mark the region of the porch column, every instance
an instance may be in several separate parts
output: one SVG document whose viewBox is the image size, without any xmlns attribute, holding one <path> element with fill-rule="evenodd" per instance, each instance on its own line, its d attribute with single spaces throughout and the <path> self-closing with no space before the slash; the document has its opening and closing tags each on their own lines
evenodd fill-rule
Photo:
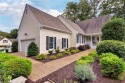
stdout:
<svg viewBox="0 0 125 83">
<path fill-rule="evenodd" d="M 101 41 L 101 35 L 99 35 L 99 44 Z"/>
<path fill-rule="evenodd" d="M 91 45 L 90 43 L 92 49 L 92 35 L 91 37 Z"/>
</svg>

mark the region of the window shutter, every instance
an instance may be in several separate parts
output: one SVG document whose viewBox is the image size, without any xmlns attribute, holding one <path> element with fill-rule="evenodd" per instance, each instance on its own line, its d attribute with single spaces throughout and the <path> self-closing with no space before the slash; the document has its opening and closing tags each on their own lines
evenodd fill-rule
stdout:
<svg viewBox="0 0 125 83">
<path fill-rule="evenodd" d="M 54 49 L 56 49 L 56 37 L 54 37 Z"/>
<path fill-rule="evenodd" d="M 67 39 L 67 49 L 68 47 L 68 37 Z"/>
<path fill-rule="evenodd" d="M 46 36 L 46 50 L 49 50 L 49 36 Z"/>
<path fill-rule="evenodd" d="M 62 39 L 62 50 L 63 48 L 63 37 Z"/>
</svg>

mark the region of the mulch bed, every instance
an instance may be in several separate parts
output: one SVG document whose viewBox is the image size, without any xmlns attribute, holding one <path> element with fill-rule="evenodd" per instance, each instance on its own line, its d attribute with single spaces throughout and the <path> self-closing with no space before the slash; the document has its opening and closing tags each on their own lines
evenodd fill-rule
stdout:
<svg viewBox="0 0 125 83">
<path fill-rule="evenodd" d="M 40 79 L 34 83 L 42 83 L 48 80 L 48 79 L 56 83 L 64 83 L 64 79 L 76 81 L 78 81 L 78 80 L 75 76 L 74 70 L 75 66 L 75 62 L 72 63 L 54 72 L 47 76 L 42 79 Z M 107 78 L 103 77 L 100 71 L 100 68 L 99 61 L 97 58 L 96 61 L 92 64 L 93 68 L 94 71 L 97 76 L 96 80 L 91 82 L 83 82 L 86 83 L 118 83 L 125 82 L 125 79 L 124 81 L 114 80 Z M 30 80 L 26 83 L 32 83 L 34 82 L 30 82 L 32 81 Z"/>
<path fill-rule="evenodd" d="M 37 60 L 36 57 L 36 56 L 29 57 L 29 58 L 40 62 L 45 63 L 50 61 L 54 61 L 49 59 L 49 57 L 52 55 L 48 54 L 47 56 L 48 56 L 46 60 Z M 73 54 L 69 55 L 64 55 L 61 57 L 57 57 L 57 59 L 63 58 L 68 56 L 72 56 Z M 56 56 L 56 53 L 52 54 Z M 61 51 L 60 53 L 62 53 Z M 79 53 L 78 51 L 77 53 Z M 54 60 L 56 60 L 55 58 Z M 82 51 L 81 50 L 81 52 L 82 52 Z M 76 53 L 75 52 L 75 54 L 76 54 Z"/>
</svg>

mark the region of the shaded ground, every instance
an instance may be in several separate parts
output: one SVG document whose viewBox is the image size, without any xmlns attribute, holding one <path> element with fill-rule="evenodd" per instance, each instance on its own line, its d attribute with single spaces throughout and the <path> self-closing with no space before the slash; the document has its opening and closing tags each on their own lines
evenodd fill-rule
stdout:
<svg viewBox="0 0 125 83">
<path fill-rule="evenodd" d="M 48 80 L 48 79 L 56 83 L 63 83 L 64 79 L 70 80 L 77 81 L 77 77 L 76 79 L 74 71 L 75 63 L 76 62 L 74 62 L 70 64 L 52 73 L 42 79 L 36 81 L 35 83 L 42 83 Z M 96 80 L 92 82 L 84 82 L 87 83 L 122 83 L 120 82 L 122 81 L 114 80 L 103 77 L 100 71 L 99 61 L 97 60 L 96 59 L 95 63 L 91 64 L 93 65 L 93 69 L 95 73 L 97 76 Z M 29 83 L 33 83 L 31 82 L 26 82 Z M 123 80 L 122 82 L 123 83 Z"/>
</svg>

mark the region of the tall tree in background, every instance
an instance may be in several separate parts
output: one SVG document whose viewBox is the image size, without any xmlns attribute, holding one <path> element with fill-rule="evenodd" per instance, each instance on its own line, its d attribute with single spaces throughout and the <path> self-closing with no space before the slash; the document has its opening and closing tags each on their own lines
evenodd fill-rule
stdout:
<svg viewBox="0 0 125 83">
<path fill-rule="evenodd" d="M 9 36 L 9 33 L 1 31 L 0 32 L 0 38 L 7 37 Z"/>
<path fill-rule="evenodd" d="M 65 10 L 63 15 L 64 17 L 69 19 L 73 21 L 74 22 L 75 22 L 88 19 L 96 16 L 97 12 L 97 8 L 99 3 L 99 0 L 80 0 L 79 3 L 69 2 L 68 2 Z"/>
<path fill-rule="evenodd" d="M 78 20 L 85 20 L 93 17 L 92 8 L 88 1 L 89 0 L 80 0 L 80 1 L 78 5 L 78 11 L 79 9 L 78 14 L 77 16 Z"/>
<path fill-rule="evenodd" d="M 77 20 L 78 7 L 78 4 L 73 2 L 69 2 L 68 4 L 67 2 L 67 6 L 65 10 L 63 16 L 64 14 L 65 18 L 67 18 L 74 22 Z"/>
<path fill-rule="evenodd" d="M 9 38 L 11 38 L 16 39 L 18 35 L 18 29 L 13 29 L 10 31 Z"/>
<path fill-rule="evenodd" d="M 113 14 L 115 18 L 116 17 L 125 18 L 125 0 L 103 0 L 102 4 L 100 6 L 100 11 L 101 9 L 100 16 L 108 14 Z"/>
</svg>

